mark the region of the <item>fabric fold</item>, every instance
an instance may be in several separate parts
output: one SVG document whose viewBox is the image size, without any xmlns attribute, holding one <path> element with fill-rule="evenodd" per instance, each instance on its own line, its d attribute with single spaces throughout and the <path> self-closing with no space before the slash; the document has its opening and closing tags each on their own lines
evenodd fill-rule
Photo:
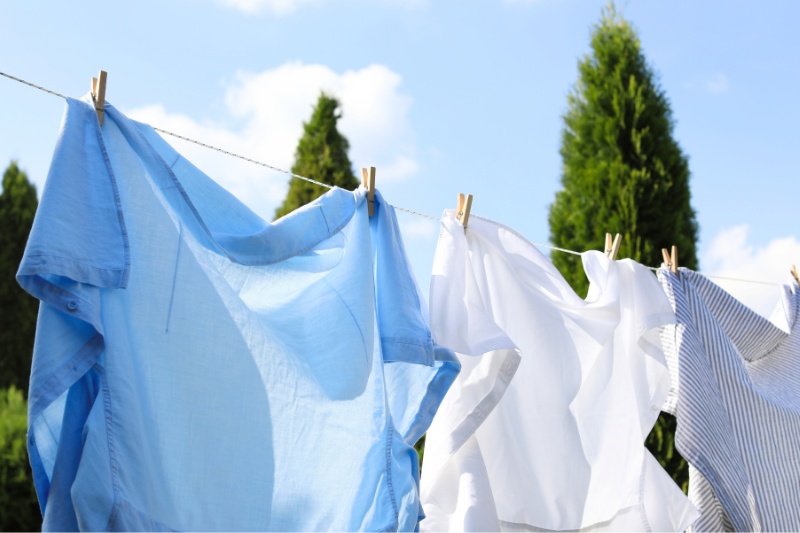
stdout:
<svg viewBox="0 0 800 533">
<path fill-rule="evenodd" d="M 428 517 L 421 525 L 422 530 L 680 530 L 697 517 L 697 512 L 658 464 L 654 468 L 643 444 L 669 391 L 669 373 L 659 334 L 662 327 L 675 321 L 671 306 L 651 271 L 632 261 L 611 261 L 599 252 L 582 253 L 584 269 L 591 283 L 586 300 L 579 297 L 545 256 L 512 229 L 473 215 L 466 233 L 451 211 L 445 211 L 434 263 L 431 287 L 431 327 L 436 341 L 454 348 L 463 367 L 428 433 L 422 480 L 422 499 Z M 653 509 L 652 502 L 661 499 L 669 509 Z"/>
<path fill-rule="evenodd" d="M 46 530 L 138 531 L 145 530 L 343 530 L 415 530 L 420 519 L 418 456 L 412 445 L 426 430 L 460 367 L 453 353 L 434 342 L 404 250 L 393 208 L 376 192 L 376 216 L 368 217 L 364 187 L 351 192 L 336 188 L 274 223 L 263 220 L 176 152 L 147 125 L 130 120 L 108 103 L 102 129 L 88 97 L 85 101 L 67 100 L 66 118 L 18 277 L 20 285 L 42 301 L 35 343 L 29 402 L 29 450 Z"/>
<path fill-rule="evenodd" d="M 797 284 L 790 278 L 783 288 L 771 321 L 760 316 L 702 275 L 683 268 L 676 274 L 662 267 L 657 273 L 676 313 L 678 323 L 665 334 L 672 384 L 667 407 L 677 418 L 676 448 L 690 465 L 689 497 L 703 515 L 692 527 L 692 531 L 714 531 L 731 528 L 738 531 L 788 531 L 800 529 L 800 458 L 796 445 L 800 435 L 800 338 L 797 325 L 800 298 Z"/>
</svg>

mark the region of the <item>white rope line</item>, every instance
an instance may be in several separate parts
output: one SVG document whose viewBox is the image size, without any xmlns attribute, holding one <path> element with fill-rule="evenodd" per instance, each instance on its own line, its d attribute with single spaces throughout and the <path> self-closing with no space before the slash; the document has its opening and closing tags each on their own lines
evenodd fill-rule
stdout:
<svg viewBox="0 0 800 533">
<path fill-rule="evenodd" d="M 772 286 L 782 286 L 783 283 L 770 282 L 757 280 L 745 279 L 706 274 L 699 272 L 698 273 L 707 278 L 712 279 L 716 279 L 730 281 L 742 282 L 760 284 Z M 647 268 L 653 271 L 653 272 L 657 272 L 661 267 L 654 267 L 648 266 Z"/>
<path fill-rule="evenodd" d="M 223 149 L 159 128 L 150 126 L 156 131 L 232 157 L 260 166 L 330 189 L 334 186 L 303 176 L 294 173 Z M 23 84 L 66 100 L 68 98 L 64 95 L 0 71 L 0 75 Z M 703 274 L 706 278 L 778 286 L 783 284 L 772 282 L 717 276 Z M 553 245 L 527 241 L 533 245 L 575 255 L 582 255 L 582 252 L 557 247 Z M 389 204 L 396 209 L 417 216 L 437 222 L 441 222 L 441 219 L 405 208 Z M 646 267 L 656 272 L 659 267 Z"/>
<path fill-rule="evenodd" d="M 761 281 L 757 280 L 747 280 L 736 278 L 719 276 L 715 275 L 707 275 L 703 274 L 706 278 L 725 280 L 729 281 L 746 282 L 760 284 L 778 286 L 784 285 L 780 283 L 778 283 Z"/>
<path fill-rule="evenodd" d="M 0 72 L 0 75 L 19 82 L 21 83 L 40 90 L 45 92 L 59 97 L 65 100 L 67 97 L 61 94 L 56 92 L 34 84 L 32 83 L 2 72 Z"/>
<path fill-rule="evenodd" d="M 539 243 L 535 242 L 529 241 L 532 245 L 551 249 L 570 254 L 577 255 L 582 255 L 582 252 L 579 252 L 562 248 L 557 247 L 552 245 Z"/>
<path fill-rule="evenodd" d="M 320 186 L 332 189 L 332 185 L 314 180 L 268 164 L 210 145 L 158 128 L 153 126 L 154 130 L 200 146 L 209 149 L 219 152 L 225 155 L 229 156 L 279 172 L 286 174 L 292 177 L 307 181 Z M 435 217 L 414 211 L 410 209 L 392 205 L 396 209 L 402 211 L 437 222 L 441 220 Z"/>
<path fill-rule="evenodd" d="M 292 177 L 300 179 L 330 189 L 334 186 L 300 175 L 295 174 L 290 171 L 285 170 L 229 151 L 210 145 L 152 126 L 155 131 L 169 135 L 205 148 L 213 150 L 228 156 L 232 157 L 279 172 L 286 174 Z"/>
<path fill-rule="evenodd" d="M 403 211 L 407 213 L 428 219 L 437 222 L 441 222 L 441 219 L 405 208 L 397 206 L 392 205 L 393 208 L 397 210 Z"/>
</svg>

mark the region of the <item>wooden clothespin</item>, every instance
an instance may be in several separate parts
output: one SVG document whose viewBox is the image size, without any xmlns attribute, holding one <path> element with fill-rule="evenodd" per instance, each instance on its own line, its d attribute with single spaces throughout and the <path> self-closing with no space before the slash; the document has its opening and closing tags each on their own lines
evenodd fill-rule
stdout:
<svg viewBox="0 0 800 533">
<path fill-rule="evenodd" d="M 610 233 L 606 233 L 605 251 L 605 255 L 611 259 L 611 260 L 615 260 L 618 253 L 621 242 L 621 235 L 618 233 L 615 235 L 612 243 L 612 237 Z"/>
<path fill-rule="evenodd" d="M 678 274 L 678 253 L 676 245 L 672 245 L 671 252 L 670 254 L 666 248 L 662 248 L 662 254 L 665 265 L 670 269 L 673 273 Z"/>
<path fill-rule="evenodd" d="M 798 274 L 798 271 L 795 265 L 792 265 L 791 272 L 799 286 L 800 284 L 800 274 Z"/>
<path fill-rule="evenodd" d="M 98 76 L 92 78 L 91 87 L 91 92 L 94 102 L 99 124 L 103 125 L 105 97 L 107 72 L 100 70 Z"/>
<path fill-rule="evenodd" d="M 369 167 L 369 169 L 365 168 L 361 168 L 362 178 L 362 183 L 368 190 L 367 196 L 368 206 L 368 213 L 370 217 L 374 215 L 374 203 L 375 183 L 376 167 Z"/>
<path fill-rule="evenodd" d="M 464 195 L 463 193 L 459 193 L 457 203 L 456 218 L 463 226 L 466 231 L 470 214 L 472 200 L 473 198 L 471 194 Z"/>
</svg>

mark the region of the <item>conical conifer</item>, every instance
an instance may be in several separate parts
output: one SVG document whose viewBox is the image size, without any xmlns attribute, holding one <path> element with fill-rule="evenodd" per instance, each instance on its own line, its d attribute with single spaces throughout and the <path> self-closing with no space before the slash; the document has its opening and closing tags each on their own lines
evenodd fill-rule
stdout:
<svg viewBox="0 0 800 533">
<path fill-rule="evenodd" d="M 319 97 L 309 122 L 304 123 L 304 133 L 297 146 L 292 172 L 318 181 L 350 190 L 357 188 L 359 183 L 352 170 L 348 155 L 349 141 L 337 130 L 337 124 L 342 115 L 339 111 L 340 104 L 336 98 L 323 93 Z M 327 188 L 296 178 L 292 178 L 287 196 L 274 215 L 276 219 L 312 201 L 326 192 Z"/>
<path fill-rule="evenodd" d="M 16 273 L 23 255 L 38 204 L 36 189 L 16 163 L 12 161 L 3 176 L 0 198 L 0 388 L 14 386 L 27 396 L 30 376 L 33 346 L 38 308 L 38 301 L 22 289 L 15 280 Z"/>
<path fill-rule="evenodd" d="M 660 248 L 678 245 L 680 265 L 697 270 L 696 240 L 698 228 L 690 201 L 688 160 L 673 136 L 674 123 L 668 99 L 643 53 L 640 40 L 634 28 L 609 4 L 591 35 L 591 52 L 578 63 L 579 78 L 568 99 L 561 145 L 562 167 L 561 188 L 549 209 L 550 241 L 557 246 L 579 251 L 603 248 L 605 232 L 622 234 L 622 242 L 617 258 L 631 258 L 645 265 L 656 266 L 662 262 Z M 686 462 L 674 451 L 675 420 L 663 413 L 646 444 L 672 476 L 685 488 L 688 477 Z M 578 256 L 553 252 L 553 261 L 580 296 L 587 293 L 588 283 Z"/>
</svg>

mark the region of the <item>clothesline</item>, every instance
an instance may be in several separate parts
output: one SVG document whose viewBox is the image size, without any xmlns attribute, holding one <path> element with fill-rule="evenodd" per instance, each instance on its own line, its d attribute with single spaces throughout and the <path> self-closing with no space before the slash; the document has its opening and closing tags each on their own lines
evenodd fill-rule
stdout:
<svg viewBox="0 0 800 533">
<path fill-rule="evenodd" d="M 329 189 L 334 186 L 259 161 L 181 135 L 153 126 L 155 131 L 195 144 L 204 148 L 216 151 L 225 155 L 276 171 Z M 66 100 L 68 96 L 0 71 L 0 75 L 23 84 Z M 767 285 L 780 287 L 781 283 L 768 282 L 764 281 L 707 275 L 703 274 L 707 278 Z M 395 209 L 417 216 L 437 222 L 441 222 L 441 219 L 406 208 L 390 204 Z M 548 244 L 529 241 L 533 245 L 575 255 L 581 255 L 581 252 L 558 247 Z M 647 266 L 650 270 L 657 271 L 658 267 Z"/>
</svg>

